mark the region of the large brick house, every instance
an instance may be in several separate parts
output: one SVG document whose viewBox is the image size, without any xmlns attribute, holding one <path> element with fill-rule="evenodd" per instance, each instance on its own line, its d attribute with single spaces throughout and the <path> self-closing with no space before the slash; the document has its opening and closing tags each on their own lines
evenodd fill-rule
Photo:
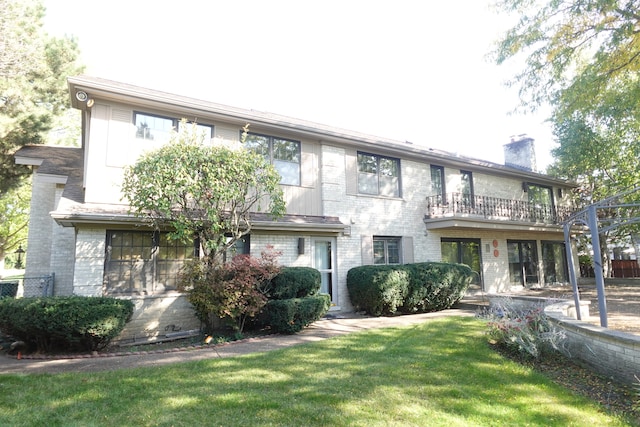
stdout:
<svg viewBox="0 0 640 427">
<path fill-rule="evenodd" d="M 279 262 L 284 265 L 316 267 L 322 274 L 322 290 L 332 296 L 333 310 L 350 311 L 346 274 L 352 267 L 368 264 L 390 264 L 426 261 L 466 262 L 476 272 L 475 289 L 492 293 L 569 280 L 560 221 L 570 210 L 567 194 L 573 184 L 534 172 L 533 140 L 524 138 L 505 145 L 506 165 L 468 158 L 399 141 L 390 140 L 282 116 L 237 108 L 87 76 L 68 78 L 72 106 L 82 111 L 82 147 L 26 146 L 16 153 L 16 162 L 33 166 L 33 190 L 26 271 L 27 276 L 55 273 L 55 295 L 109 295 L 131 298 L 137 303 L 136 317 L 124 333 L 133 336 L 158 335 L 169 329 L 187 329 L 199 327 L 182 295 L 175 290 L 176 273 L 193 248 L 166 240 L 164 235 L 141 227 L 121 199 L 120 186 L 124 166 L 135 162 L 140 153 L 163 144 L 182 118 L 195 122 L 212 142 L 239 140 L 243 125 L 250 123 L 249 140 L 261 147 L 281 174 L 288 215 L 278 221 L 260 220 L 238 250 L 257 255 L 268 244 L 282 252 Z"/>
</svg>

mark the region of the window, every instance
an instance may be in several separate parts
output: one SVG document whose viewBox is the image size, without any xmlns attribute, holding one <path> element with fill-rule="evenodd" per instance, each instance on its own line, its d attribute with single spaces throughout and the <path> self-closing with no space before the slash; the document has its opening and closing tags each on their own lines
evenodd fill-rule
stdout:
<svg viewBox="0 0 640 427">
<path fill-rule="evenodd" d="M 373 236 L 373 258 L 374 264 L 400 264 L 401 254 L 400 247 L 401 249 L 401 238 L 395 237 L 383 237 Z"/>
<path fill-rule="evenodd" d="M 564 242 L 541 241 L 543 263 L 544 283 L 548 284 L 569 283 L 569 278 L 568 268 L 565 245 Z"/>
<path fill-rule="evenodd" d="M 507 250 L 509 265 L 510 281 L 512 285 L 520 285 L 526 287 L 538 284 L 538 259 L 536 241 L 515 241 L 507 240 Z"/>
<path fill-rule="evenodd" d="M 195 126 L 195 129 L 197 136 L 202 137 L 202 141 L 205 145 L 209 143 L 213 137 L 213 126 L 209 125 L 205 125 L 194 122 L 180 122 L 178 128 L 180 133 L 184 127 L 188 127 Z"/>
<path fill-rule="evenodd" d="M 363 153 L 358 153 L 357 157 L 358 171 L 358 189 L 359 193 L 392 197 L 400 197 L 400 163 L 399 159 L 391 158 Z"/>
<path fill-rule="evenodd" d="M 107 294 L 131 294 L 150 295 L 176 289 L 179 272 L 185 261 L 197 256 L 196 245 L 192 244 L 185 245 L 177 241 L 168 239 L 166 233 L 135 231 L 125 231 L 109 230 L 107 234 L 107 245 L 105 267 L 105 285 Z"/>
<path fill-rule="evenodd" d="M 300 142 L 277 137 L 248 133 L 246 139 L 245 143 L 248 148 L 263 156 L 271 163 L 272 163 L 281 176 L 281 184 L 300 186 L 301 157 L 300 148 Z"/>
<path fill-rule="evenodd" d="M 432 195 L 438 197 L 438 203 L 441 203 L 446 200 L 446 194 L 444 174 L 444 167 L 440 166 L 431 165 L 431 185 Z"/>
<path fill-rule="evenodd" d="M 166 142 L 169 140 L 171 132 L 177 127 L 177 120 L 170 118 L 144 113 L 134 112 L 134 123 L 136 127 L 136 138 L 147 140 L 151 140 L 159 142 Z"/>
<path fill-rule="evenodd" d="M 472 172 L 468 171 L 460 170 L 461 183 L 460 192 L 461 192 L 463 203 L 467 206 L 472 207 L 474 203 L 474 198 L 473 183 Z"/>
<path fill-rule="evenodd" d="M 441 241 L 442 262 L 453 263 L 458 263 L 467 265 L 473 270 L 474 274 L 472 281 L 473 285 L 482 285 L 482 262 L 480 250 L 480 239 L 465 239 L 443 238 Z"/>
<path fill-rule="evenodd" d="M 532 184 L 530 183 L 524 183 L 523 188 L 527 191 L 528 199 L 530 206 L 530 216 L 533 221 L 546 221 L 553 220 L 555 216 L 555 209 L 553 203 L 553 192 L 551 187 Z"/>
<path fill-rule="evenodd" d="M 134 121 L 136 128 L 136 138 L 147 140 L 151 140 L 159 142 L 165 142 L 169 141 L 172 131 L 176 129 L 181 132 L 183 123 L 174 118 L 160 116 L 146 113 L 134 112 Z M 194 122 L 186 122 L 186 126 L 195 126 L 198 135 L 203 137 L 203 142 L 208 143 L 213 136 L 213 126 L 201 124 Z"/>
</svg>

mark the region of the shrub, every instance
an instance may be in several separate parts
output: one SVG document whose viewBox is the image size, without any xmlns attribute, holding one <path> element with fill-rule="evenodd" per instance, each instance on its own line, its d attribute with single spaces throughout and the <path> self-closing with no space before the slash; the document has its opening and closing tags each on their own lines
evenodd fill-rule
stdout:
<svg viewBox="0 0 640 427">
<path fill-rule="evenodd" d="M 294 298 L 302 298 L 308 296 L 318 294 L 321 284 L 321 277 L 320 272 L 316 269 L 308 267 L 285 267 L 272 279 L 271 286 L 270 299 L 279 300 Z"/>
<path fill-rule="evenodd" d="M 509 351 L 523 357 L 539 358 L 545 351 L 553 350 L 563 351 L 562 342 L 565 338 L 565 333 L 555 327 L 544 313 L 545 304 L 523 305 L 514 304 L 511 298 L 505 297 L 498 300 L 486 311 L 482 315 L 487 321 L 490 340 Z"/>
<path fill-rule="evenodd" d="M 408 269 L 410 276 L 408 291 L 400 310 L 406 313 L 439 311 L 450 308 L 463 297 L 473 277 L 473 272 L 468 266 L 461 264 L 429 262 L 404 265 L 404 268 Z"/>
<path fill-rule="evenodd" d="M 347 285 L 351 302 L 354 308 L 376 316 L 395 313 L 406 297 L 410 280 L 408 271 L 401 266 L 377 265 L 368 265 L 353 268 L 348 271 L 347 278 Z"/>
<path fill-rule="evenodd" d="M 387 314 L 394 314 L 397 310 L 407 313 L 435 311 L 449 308 L 463 297 L 473 276 L 472 270 L 467 266 L 459 264 L 439 263 L 428 262 L 393 266 L 387 265 L 353 267 L 347 274 L 347 285 L 351 301 L 355 308 L 377 316 Z"/>
<path fill-rule="evenodd" d="M 69 297 L 47 297 L 10 299 L 6 298 L 0 299 L 0 330 L 16 339 L 24 342 L 38 351 L 47 352 L 61 350 L 69 351 L 100 350 L 107 346 L 112 339 L 118 336 L 133 314 L 134 305 L 131 301 L 105 297 L 91 297 L 71 296 Z"/>
<path fill-rule="evenodd" d="M 280 300 L 269 300 L 261 317 L 263 323 L 270 326 L 273 332 L 290 334 L 298 332 L 307 326 L 323 317 L 329 309 L 330 305 L 330 296 L 327 294 L 320 294 L 301 298 L 295 298 Z"/>
<path fill-rule="evenodd" d="M 275 260 L 279 254 L 270 250 L 261 253 L 261 258 L 256 258 L 246 255 L 238 255 L 229 262 L 221 265 L 207 265 L 204 260 L 197 259 L 186 265 L 180 280 L 180 289 L 188 291 L 188 299 L 193 306 L 197 316 L 206 326 L 209 333 L 216 329 L 220 319 L 231 319 L 237 332 L 242 333 L 247 319 L 254 317 L 261 312 L 267 301 L 267 296 L 270 291 L 271 281 L 280 270 Z"/>
</svg>

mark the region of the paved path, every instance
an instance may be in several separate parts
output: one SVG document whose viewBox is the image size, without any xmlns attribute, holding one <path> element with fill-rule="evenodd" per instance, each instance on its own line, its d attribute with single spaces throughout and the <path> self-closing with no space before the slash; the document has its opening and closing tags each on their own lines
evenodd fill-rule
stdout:
<svg viewBox="0 0 640 427">
<path fill-rule="evenodd" d="M 151 352 L 138 354 L 134 353 L 118 356 L 105 355 L 81 358 L 45 359 L 24 359 L 18 360 L 13 356 L 0 355 L 0 373 L 52 373 L 75 372 L 96 372 L 139 367 L 160 366 L 172 363 L 236 356 L 251 353 L 268 351 L 305 343 L 313 342 L 349 333 L 375 328 L 406 326 L 422 323 L 431 319 L 452 316 L 474 316 L 476 312 L 475 307 L 463 305 L 459 307 L 438 312 L 390 317 L 365 317 L 354 315 L 323 319 L 314 323 L 299 333 L 292 335 L 272 335 L 198 349 L 185 350 L 156 353 Z"/>
</svg>

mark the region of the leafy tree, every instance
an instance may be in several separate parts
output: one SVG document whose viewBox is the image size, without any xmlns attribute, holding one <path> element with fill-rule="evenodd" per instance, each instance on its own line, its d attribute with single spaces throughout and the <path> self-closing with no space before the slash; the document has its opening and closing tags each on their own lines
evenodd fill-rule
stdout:
<svg viewBox="0 0 640 427">
<path fill-rule="evenodd" d="M 575 110 L 595 111 L 597 106 L 609 103 L 612 92 L 617 92 L 621 89 L 630 96 L 624 98 L 637 110 L 638 76 L 640 69 L 640 0 L 500 0 L 496 3 L 498 10 L 519 16 L 519 20 L 498 42 L 494 57 L 498 65 L 521 55 L 526 56 L 523 70 L 516 75 L 512 84 L 519 84 L 521 97 L 524 105 L 534 108 L 541 104 L 550 102 L 561 117 L 569 118 Z"/>
<path fill-rule="evenodd" d="M 26 241 L 28 220 L 29 216 L 30 193 L 31 189 L 30 181 L 24 179 L 21 186 L 3 194 L 0 198 L 0 273 L 3 269 L 5 256 L 10 253 L 12 253 L 22 244 Z"/>
<path fill-rule="evenodd" d="M 15 165 L 13 155 L 17 149 L 26 144 L 43 143 L 56 118 L 68 108 L 66 76 L 81 73 L 82 67 L 77 64 L 79 53 L 76 41 L 71 38 L 56 38 L 48 36 L 42 29 L 42 21 L 45 10 L 39 0 L 0 0 L 0 195 L 19 185 L 21 178 L 29 173 L 28 167 Z"/>
<path fill-rule="evenodd" d="M 279 182 L 280 176 L 273 166 L 266 161 L 264 157 L 239 145 L 235 147 L 203 144 L 204 135 L 198 134 L 197 125 L 189 126 L 183 120 L 181 132 L 174 132 L 169 143 L 144 155 L 132 166 L 125 168 L 122 190 L 134 213 L 157 229 L 171 227 L 170 237 L 186 242 L 197 237 L 204 252 L 204 258 L 208 265 L 220 264 L 224 254 L 239 239 L 251 231 L 253 212 L 264 210 L 274 219 L 284 215 L 285 205 Z"/>
<path fill-rule="evenodd" d="M 550 174 L 577 181 L 580 185 L 575 198 L 583 205 L 604 199 L 638 185 L 640 174 L 637 165 L 640 145 L 640 0 L 498 0 L 498 10 L 519 15 L 519 20 L 499 41 L 493 54 L 498 65 L 525 55 L 523 67 L 510 84 L 519 85 L 522 106 L 532 109 L 547 103 L 552 107 L 552 122 L 559 147 L 552 151 L 556 162 L 547 170 Z M 606 233 L 601 237 L 602 253 L 607 258 L 607 243 L 628 239 L 638 232 L 632 227 L 622 227 Z M 603 220 L 619 213 L 601 209 L 600 214 Z M 605 267 L 610 264 L 605 258 Z"/>
</svg>

